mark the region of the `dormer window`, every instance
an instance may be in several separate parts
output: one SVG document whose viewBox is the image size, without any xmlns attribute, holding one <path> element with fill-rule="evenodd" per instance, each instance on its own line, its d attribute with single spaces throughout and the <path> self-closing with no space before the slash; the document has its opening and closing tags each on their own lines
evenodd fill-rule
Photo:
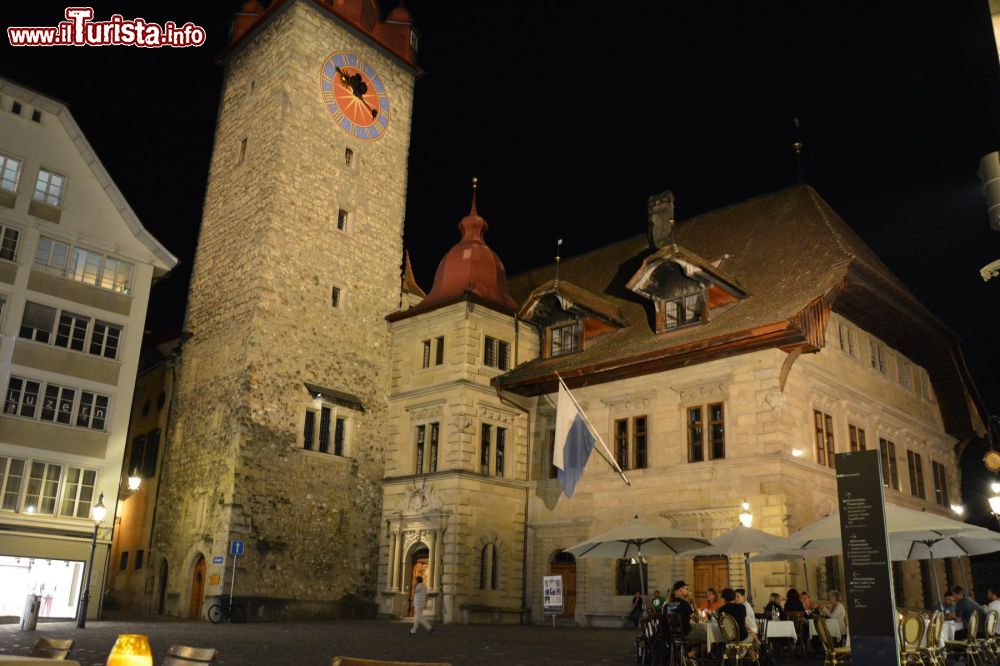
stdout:
<svg viewBox="0 0 1000 666">
<path fill-rule="evenodd" d="M 688 326 L 706 323 L 709 318 L 709 310 L 724 307 L 746 298 L 746 292 L 716 265 L 674 244 L 670 244 L 658 250 L 644 260 L 642 265 L 629 281 L 628 289 L 653 301 L 656 315 L 656 332 L 661 333 Z"/>
<path fill-rule="evenodd" d="M 580 351 L 581 347 L 581 326 L 579 321 L 574 321 L 567 324 L 556 326 L 550 329 L 550 356 L 555 357 Z"/>
<path fill-rule="evenodd" d="M 706 319 L 704 292 L 698 292 L 677 298 L 657 301 L 658 318 L 663 331 L 699 323 Z"/>
</svg>

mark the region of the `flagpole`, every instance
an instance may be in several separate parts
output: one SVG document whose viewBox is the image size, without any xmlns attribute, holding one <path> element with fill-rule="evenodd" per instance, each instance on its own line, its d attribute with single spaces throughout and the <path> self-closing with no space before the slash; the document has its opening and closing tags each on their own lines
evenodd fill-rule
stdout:
<svg viewBox="0 0 1000 666">
<path fill-rule="evenodd" d="M 559 374 L 555 373 L 559 381 L 561 386 L 565 389 L 567 394 L 573 402 L 582 418 L 589 429 L 606 453 L 606 459 L 619 474 L 625 483 L 630 486 L 630 482 L 601 437 L 590 421 L 583 409 Z"/>
</svg>

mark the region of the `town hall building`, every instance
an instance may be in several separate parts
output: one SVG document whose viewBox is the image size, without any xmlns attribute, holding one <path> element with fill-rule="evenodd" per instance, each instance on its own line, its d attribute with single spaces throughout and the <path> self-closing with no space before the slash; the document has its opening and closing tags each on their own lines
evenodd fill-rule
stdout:
<svg viewBox="0 0 1000 666">
<path fill-rule="evenodd" d="M 959 499 L 958 455 L 967 442 L 985 432 L 980 404 L 953 334 L 921 304 L 812 187 L 796 186 L 677 222 L 671 192 L 650 196 L 648 219 L 622 220 L 632 233 L 621 242 L 511 277 L 487 243 L 488 213 L 472 203 L 427 293 L 417 285 L 402 247 L 407 165 L 418 37 L 407 10 L 397 7 L 383 21 L 373 0 L 248 0 L 235 20 L 232 42 L 223 55 L 225 77 L 182 345 L 177 356 L 156 501 L 144 528 L 150 535 L 145 591 L 160 613 L 198 617 L 233 584 L 254 618 L 410 616 L 416 576 L 423 576 L 439 621 L 542 621 L 542 576 L 563 575 L 566 621 L 594 624 L 627 612 L 641 570 L 631 561 L 573 559 L 566 548 L 635 517 L 709 538 L 735 527 L 741 503 L 749 502 L 757 527 L 782 536 L 836 510 L 835 452 L 880 450 L 889 503 L 946 514 Z M 631 485 L 595 450 L 572 499 L 563 495 L 552 464 L 558 379 L 569 386 Z M 649 560 L 648 587 L 664 589 L 679 577 L 697 590 L 744 583 L 742 559 L 675 557 Z M 840 562 L 831 557 L 802 564 L 771 563 L 754 576 L 754 598 L 793 586 L 821 593 L 840 584 Z M 914 607 L 930 599 L 927 565 L 907 563 L 895 568 L 899 602 Z M 938 579 L 958 583 L 968 562 L 941 561 Z M 444 233 L 455 221 L 424 221 L 422 227 Z M 242 541 L 246 550 L 234 563 L 231 542 Z"/>
</svg>

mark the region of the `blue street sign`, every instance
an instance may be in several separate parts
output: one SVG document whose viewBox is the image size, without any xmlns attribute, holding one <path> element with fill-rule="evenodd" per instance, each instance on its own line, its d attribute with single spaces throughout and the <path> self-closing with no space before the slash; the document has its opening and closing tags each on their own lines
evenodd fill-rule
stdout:
<svg viewBox="0 0 1000 666">
<path fill-rule="evenodd" d="M 244 541 L 240 540 L 235 540 L 231 542 L 231 546 L 230 553 L 238 556 L 243 554 L 244 550 Z"/>
<path fill-rule="evenodd" d="M 224 562 L 224 557 L 222 556 L 213 556 L 213 564 L 223 564 Z"/>
</svg>

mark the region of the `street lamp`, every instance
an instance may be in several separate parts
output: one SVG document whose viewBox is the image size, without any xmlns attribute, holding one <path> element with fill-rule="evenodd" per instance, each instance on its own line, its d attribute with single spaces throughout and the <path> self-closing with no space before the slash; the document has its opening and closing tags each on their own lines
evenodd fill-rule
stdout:
<svg viewBox="0 0 1000 666">
<path fill-rule="evenodd" d="M 89 602 L 89 591 L 97 538 L 100 525 L 103 521 L 107 513 L 107 509 L 104 504 L 104 495 L 102 493 L 97 504 L 92 507 L 91 511 L 91 515 L 94 522 L 94 531 L 91 548 L 85 583 L 78 612 L 77 623 L 77 628 L 84 629 L 86 624 L 86 618 Z"/>
<path fill-rule="evenodd" d="M 988 501 L 990 506 L 991 512 L 996 519 L 1000 522 L 1000 482 L 995 482 L 991 484 L 992 496 L 988 497 Z"/>
<path fill-rule="evenodd" d="M 748 502 L 744 501 L 742 504 L 743 511 L 739 514 L 738 518 L 743 526 L 748 528 L 752 527 L 753 517 L 752 513 L 750 511 L 750 506 Z"/>
</svg>

